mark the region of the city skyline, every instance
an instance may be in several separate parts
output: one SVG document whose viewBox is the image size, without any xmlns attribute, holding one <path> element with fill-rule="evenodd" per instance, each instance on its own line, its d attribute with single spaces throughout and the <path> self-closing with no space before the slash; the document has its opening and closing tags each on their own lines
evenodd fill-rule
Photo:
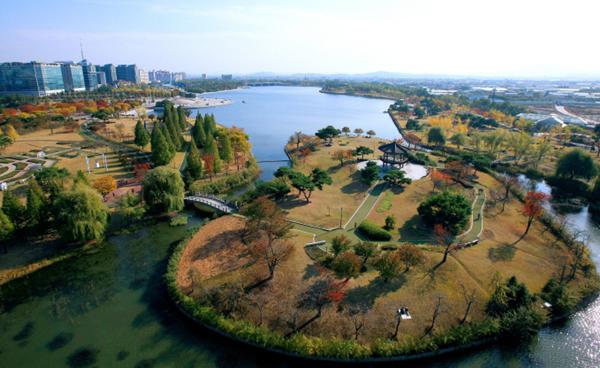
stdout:
<svg viewBox="0 0 600 368">
<path fill-rule="evenodd" d="M 525 3 L 511 0 L 501 6 L 463 0 L 449 4 L 436 0 L 395 2 L 383 1 L 366 4 L 359 2 L 328 2 L 326 6 L 314 1 L 281 5 L 271 1 L 260 1 L 247 6 L 238 1 L 227 1 L 216 4 L 193 1 L 136 1 L 63 0 L 47 4 L 41 1 L 5 4 L 6 13 L 11 15 L 0 27 L 3 37 L 0 41 L 0 59 L 4 61 L 59 60 L 78 60 L 82 41 L 86 58 L 95 64 L 137 64 L 144 69 L 182 70 L 193 75 L 247 74 L 266 71 L 278 74 L 301 73 L 342 73 L 355 74 L 383 71 L 412 74 L 488 77 L 593 79 L 600 78 L 599 50 L 590 46 L 589 35 L 594 34 L 594 17 L 600 9 L 598 5 L 575 0 L 567 6 L 557 1 L 533 1 Z M 577 19 L 576 27 L 569 19 Z"/>
</svg>

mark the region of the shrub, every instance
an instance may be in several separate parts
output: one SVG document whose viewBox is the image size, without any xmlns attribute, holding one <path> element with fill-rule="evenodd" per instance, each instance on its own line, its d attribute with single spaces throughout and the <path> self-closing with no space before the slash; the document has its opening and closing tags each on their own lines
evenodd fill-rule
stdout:
<svg viewBox="0 0 600 368">
<path fill-rule="evenodd" d="M 550 279 L 544 287 L 540 295 L 544 300 L 552 304 L 552 314 L 555 316 L 561 316 L 569 314 L 574 310 L 575 304 L 574 300 L 569 294 L 564 284 L 560 283 L 555 279 Z"/>
<path fill-rule="evenodd" d="M 182 226 L 187 225 L 188 221 L 188 217 L 184 215 L 177 215 L 171 219 L 169 225 L 173 227 L 178 226 Z"/>
<path fill-rule="evenodd" d="M 529 307 L 533 300 L 533 298 L 526 286 L 522 283 L 518 282 L 515 276 L 513 276 L 505 283 L 499 284 L 487 303 L 486 310 L 487 313 L 492 316 L 500 316 L 518 309 L 522 307 Z"/>
<path fill-rule="evenodd" d="M 363 235 L 368 239 L 374 241 L 387 241 L 391 240 L 391 234 L 385 230 L 373 223 L 368 221 L 365 221 L 359 225 L 358 229 L 362 235 Z"/>
<path fill-rule="evenodd" d="M 533 309 L 528 307 L 521 307 L 503 314 L 500 319 L 501 333 L 510 339 L 518 341 L 527 340 L 536 335 L 538 331 L 542 326 L 544 322 L 544 318 L 539 313 Z"/>
<path fill-rule="evenodd" d="M 260 170 L 257 165 L 253 164 L 250 167 L 242 171 L 235 173 L 226 175 L 211 182 L 195 182 L 190 187 L 190 192 L 197 192 L 213 194 L 221 194 L 226 193 L 238 187 L 240 187 L 254 181 L 259 174 Z"/>
<path fill-rule="evenodd" d="M 576 179 L 565 178 L 565 177 L 552 176 L 546 178 L 546 182 L 553 188 L 552 192 L 553 196 L 558 198 L 573 197 L 587 197 L 589 192 L 589 187 L 586 183 Z"/>
</svg>

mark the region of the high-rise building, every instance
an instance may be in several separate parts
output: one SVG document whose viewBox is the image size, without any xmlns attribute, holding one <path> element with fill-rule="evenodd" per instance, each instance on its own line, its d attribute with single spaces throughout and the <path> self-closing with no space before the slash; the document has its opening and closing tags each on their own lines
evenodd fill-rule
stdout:
<svg viewBox="0 0 600 368">
<path fill-rule="evenodd" d="M 150 82 L 156 82 L 156 80 L 155 71 L 153 70 L 148 72 L 148 77 Z"/>
<path fill-rule="evenodd" d="M 135 64 L 127 65 L 122 64 L 117 66 L 116 69 L 117 79 L 120 81 L 127 81 L 136 84 L 140 84 L 139 76 L 139 72 L 137 67 Z"/>
<path fill-rule="evenodd" d="M 65 91 L 85 91 L 85 84 L 84 80 L 83 69 L 81 65 L 70 62 L 61 63 L 61 70 L 63 81 Z"/>
<path fill-rule="evenodd" d="M 185 79 L 185 73 L 181 72 L 173 72 L 171 76 L 171 81 L 174 82 L 180 81 L 184 79 Z"/>
<path fill-rule="evenodd" d="M 33 62 L 25 63 L 15 62 L 13 63 L 4 63 L 0 64 L 0 94 L 20 94 L 36 96 L 44 96 L 64 92 L 64 84 L 61 69 L 61 65 L 57 63 L 45 63 Z"/>
<path fill-rule="evenodd" d="M 206 81 L 207 77 L 206 73 L 202 73 L 202 76 L 201 76 L 204 81 L 205 79 Z"/>
<path fill-rule="evenodd" d="M 98 87 L 99 86 L 106 86 L 107 84 L 106 75 L 104 71 L 99 71 L 97 70 L 101 70 L 99 66 L 96 67 L 97 73 L 96 71 Z"/>
<path fill-rule="evenodd" d="M 139 83 L 142 84 L 148 84 L 149 82 L 149 78 L 148 74 L 145 70 L 141 69 L 138 69 Z"/>
<path fill-rule="evenodd" d="M 106 82 L 111 85 L 112 85 L 116 84 L 117 80 L 116 67 L 112 64 L 105 64 L 102 68 L 102 70 L 105 74 Z"/>
<path fill-rule="evenodd" d="M 228 80 L 228 81 L 233 79 L 233 78 L 232 74 L 222 74 L 221 77 L 222 80 Z"/>
<path fill-rule="evenodd" d="M 162 83 L 170 83 L 171 81 L 171 74 L 169 71 L 159 70 L 157 71 L 155 71 L 155 80 Z"/>
<path fill-rule="evenodd" d="M 98 85 L 98 79 L 96 71 L 96 67 L 85 59 L 81 60 L 81 64 L 83 71 L 85 87 L 87 91 L 92 91 L 97 89 Z"/>
</svg>

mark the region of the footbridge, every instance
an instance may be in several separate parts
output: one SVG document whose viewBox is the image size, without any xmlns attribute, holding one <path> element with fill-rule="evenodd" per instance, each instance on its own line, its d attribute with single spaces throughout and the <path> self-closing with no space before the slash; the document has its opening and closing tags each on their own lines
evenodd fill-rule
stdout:
<svg viewBox="0 0 600 368">
<path fill-rule="evenodd" d="M 234 213 L 238 211 L 238 207 L 236 203 L 232 203 L 222 199 L 210 194 L 198 193 L 191 193 L 183 198 L 187 202 L 203 204 L 214 209 L 224 213 L 229 214 Z"/>
</svg>

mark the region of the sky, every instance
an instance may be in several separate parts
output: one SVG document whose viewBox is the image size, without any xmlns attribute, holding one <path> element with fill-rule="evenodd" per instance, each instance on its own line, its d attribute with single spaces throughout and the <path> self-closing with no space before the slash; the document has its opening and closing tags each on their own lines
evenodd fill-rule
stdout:
<svg viewBox="0 0 600 368">
<path fill-rule="evenodd" d="M 545 78 L 600 78 L 599 22 L 600 2 L 592 0 L 505 0 L 501 1 L 471 0 L 372 0 L 319 1 L 149 0 L 2 0 L 2 21 L 0 25 L 0 61 L 45 61 L 80 60 L 80 41 L 87 59 L 97 64 L 135 63 L 148 70 L 157 69 L 214 75 L 224 73 L 243 74 L 259 72 L 290 73 L 363 73 L 383 71 L 413 74 L 498 77 Z"/>
</svg>

